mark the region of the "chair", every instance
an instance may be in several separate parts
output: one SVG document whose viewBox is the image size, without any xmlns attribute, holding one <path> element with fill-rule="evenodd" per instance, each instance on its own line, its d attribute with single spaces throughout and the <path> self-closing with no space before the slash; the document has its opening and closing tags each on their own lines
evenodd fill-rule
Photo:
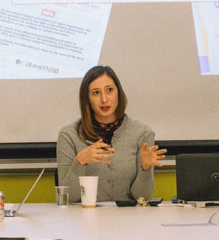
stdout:
<svg viewBox="0 0 219 240">
<path fill-rule="evenodd" d="M 54 174 L 55 186 L 59 186 L 58 179 L 58 169 L 56 169 Z"/>
</svg>

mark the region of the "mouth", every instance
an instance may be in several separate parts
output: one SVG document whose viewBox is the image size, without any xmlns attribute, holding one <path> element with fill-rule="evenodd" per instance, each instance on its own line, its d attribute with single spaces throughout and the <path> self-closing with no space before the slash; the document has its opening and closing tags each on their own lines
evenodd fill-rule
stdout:
<svg viewBox="0 0 219 240">
<path fill-rule="evenodd" d="M 99 108 L 101 109 L 101 110 L 105 112 L 107 112 L 110 108 L 110 106 L 103 106 Z"/>
</svg>

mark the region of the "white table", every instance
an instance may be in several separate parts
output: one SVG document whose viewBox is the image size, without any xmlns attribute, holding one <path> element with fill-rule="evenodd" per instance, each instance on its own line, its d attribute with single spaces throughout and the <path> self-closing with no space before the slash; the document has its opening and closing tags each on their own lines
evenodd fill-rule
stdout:
<svg viewBox="0 0 219 240">
<path fill-rule="evenodd" d="M 174 223 L 181 224 L 199 224 L 206 223 L 212 214 L 219 207 L 203 208 L 188 208 L 171 206 L 159 207 L 126 207 L 120 208 L 111 203 L 101 203 L 102 207 L 97 207 L 93 209 L 85 209 L 78 205 L 71 205 L 66 208 L 59 207 L 54 204 L 26 204 L 20 209 L 20 213 L 15 217 L 11 218 L 5 218 L 4 222 L 0 224 L 0 237 L 25 237 L 39 239 L 63 238 L 67 240 L 124 240 L 140 240 L 175 239 L 179 240 L 202 239 L 210 240 L 215 239 L 219 239 L 219 213 L 214 216 L 213 221 L 216 225 L 196 226 L 183 226 L 167 227 L 161 225 Z"/>
</svg>

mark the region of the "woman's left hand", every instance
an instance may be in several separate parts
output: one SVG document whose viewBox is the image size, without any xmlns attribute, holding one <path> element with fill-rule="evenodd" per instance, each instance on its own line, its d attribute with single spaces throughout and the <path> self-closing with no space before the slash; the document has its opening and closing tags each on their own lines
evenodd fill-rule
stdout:
<svg viewBox="0 0 219 240">
<path fill-rule="evenodd" d="M 141 162 L 143 170 L 149 170 L 153 164 L 154 165 L 160 167 L 164 166 L 159 162 L 157 160 L 161 159 L 165 159 L 165 153 L 168 151 L 165 149 L 161 149 L 160 151 L 158 146 L 153 146 L 149 148 L 148 147 L 147 143 L 143 143 L 140 149 Z"/>
</svg>

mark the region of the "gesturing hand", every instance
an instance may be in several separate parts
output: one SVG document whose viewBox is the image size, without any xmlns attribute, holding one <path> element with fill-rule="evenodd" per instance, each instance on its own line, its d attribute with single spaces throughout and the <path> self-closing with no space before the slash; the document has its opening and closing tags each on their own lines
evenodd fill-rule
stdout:
<svg viewBox="0 0 219 240">
<path fill-rule="evenodd" d="M 149 148 L 148 147 L 147 143 L 143 143 L 140 149 L 141 162 L 143 170 L 149 170 L 152 165 L 159 166 L 157 167 L 161 167 L 163 166 L 160 162 L 156 161 L 160 159 L 165 159 L 165 153 L 168 151 L 165 149 L 157 150 L 160 148 L 157 146 L 153 146 Z"/>
<path fill-rule="evenodd" d="M 89 146 L 77 154 L 76 159 L 77 160 L 79 164 L 84 165 L 88 163 L 99 163 L 108 164 L 111 162 L 108 160 L 104 160 L 107 158 L 109 158 L 113 156 L 113 152 L 116 150 L 113 148 L 109 148 L 111 147 L 107 144 L 105 142 L 104 144 L 102 138 L 95 143 Z"/>
</svg>

